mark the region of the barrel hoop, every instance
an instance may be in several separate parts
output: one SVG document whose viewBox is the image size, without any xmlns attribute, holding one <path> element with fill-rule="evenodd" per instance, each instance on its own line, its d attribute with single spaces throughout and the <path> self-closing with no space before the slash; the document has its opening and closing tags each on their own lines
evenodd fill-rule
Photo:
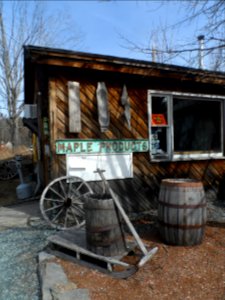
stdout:
<svg viewBox="0 0 225 300">
<path fill-rule="evenodd" d="M 184 230 L 195 229 L 199 229 L 205 227 L 205 224 L 192 225 L 188 225 L 174 224 L 170 224 L 160 220 L 158 220 L 159 224 L 165 227 L 172 228 L 180 229 Z"/>
<path fill-rule="evenodd" d="M 88 231 L 92 233 L 95 233 L 108 231 L 119 228 L 118 226 L 118 222 L 117 224 L 111 224 L 107 226 L 101 227 L 97 226 L 89 228 Z"/>
<path fill-rule="evenodd" d="M 105 207 L 107 208 L 97 207 L 87 207 L 85 208 L 89 211 L 115 211 L 115 210 L 112 206 L 111 208 L 109 207 L 110 208 Z"/>
<path fill-rule="evenodd" d="M 107 238 L 109 239 L 103 238 L 105 239 L 100 241 L 96 240 L 92 241 L 91 247 L 93 248 L 98 247 L 106 247 L 110 246 L 109 247 L 116 243 L 120 242 L 121 240 L 122 242 L 122 237 L 120 236 L 116 237 L 112 238 L 114 239 Z"/>
<path fill-rule="evenodd" d="M 201 181 L 196 180 L 180 179 L 165 179 L 163 180 L 162 181 L 162 186 L 181 187 L 194 188 L 204 187 Z"/>
<path fill-rule="evenodd" d="M 194 208 L 192 209 L 199 208 L 204 208 L 206 207 L 206 203 L 202 203 L 194 205 L 189 205 L 185 204 L 181 205 L 177 204 L 166 203 L 160 200 L 157 202 L 163 206 L 168 207 L 182 209 L 190 209 Z"/>
</svg>

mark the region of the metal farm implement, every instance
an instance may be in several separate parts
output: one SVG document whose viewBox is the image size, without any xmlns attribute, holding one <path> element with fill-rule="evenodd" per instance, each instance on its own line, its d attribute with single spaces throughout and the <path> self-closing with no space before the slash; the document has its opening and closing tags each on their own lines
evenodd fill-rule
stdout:
<svg viewBox="0 0 225 300">
<path fill-rule="evenodd" d="M 58 256 L 101 271 L 117 278 L 127 278 L 133 274 L 149 260 L 150 260 L 159 248 L 156 247 L 148 251 L 128 217 L 119 201 L 118 197 L 110 187 L 103 174 L 104 170 L 95 170 L 101 178 L 103 185 L 103 194 L 97 196 L 101 198 L 106 194 L 110 197 L 118 217 L 118 228 L 115 229 L 117 233 L 121 224 L 126 225 L 134 238 L 129 240 L 121 230 L 121 237 L 124 247 L 114 255 L 114 249 L 109 251 L 109 256 L 105 250 L 105 240 L 108 246 L 114 229 L 110 233 L 110 229 L 114 226 L 107 226 L 99 233 L 96 227 L 96 222 L 102 219 L 109 209 L 108 207 L 103 207 L 103 213 L 99 216 L 94 216 L 92 227 L 90 227 L 90 222 L 87 210 L 92 214 L 92 207 L 87 208 L 90 199 L 95 196 L 92 189 L 89 184 L 79 177 L 61 177 L 54 180 L 46 187 L 41 196 L 40 203 L 40 209 L 45 220 L 54 228 L 59 229 L 56 234 L 47 238 L 50 243 L 48 248 L 49 252 Z M 135 254 L 134 249 L 137 245 L 142 254 L 138 256 L 138 261 L 131 264 L 129 262 L 129 257 Z M 93 239 L 96 244 L 92 247 L 90 243 Z M 99 239 L 102 247 L 98 247 Z M 96 201 L 92 199 L 94 206 Z M 92 235 L 92 229 L 94 229 L 94 233 Z"/>
</svg>

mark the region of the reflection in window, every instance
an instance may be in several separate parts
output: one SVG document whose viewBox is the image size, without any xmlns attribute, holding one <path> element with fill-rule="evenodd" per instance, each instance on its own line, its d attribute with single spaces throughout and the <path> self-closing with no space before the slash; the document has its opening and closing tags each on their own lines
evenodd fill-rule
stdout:
<svg viewBox="0 0 225 300">
<path fill-rule="evenodd" d="M 158 155 L 158 156 L 167 154 L 167 128 L 161 128 L 157 127 L 159 128 L 152 128 L 152 133 L 151 144 L 152 154 L 154 155 Z"/>
<path fill-rule="evenodd" d="M 191 151 L 199 151 L 218 152 L 222 151 L 221 140 L 221 102 L 217 101 L 188 100 L 173 98 L 173 112 L 174 134 L 174 151 L 178 152 Z"/>
<path fill-rule="evenodd" d="M 156 96 L 152 96 L 151 117 L 151 155 L 152 155 L 158 158 L 167 158 L 168 156 L 168 132 L 169 134 L 168 127 L 168 97 L 166 96 L 154 95 Z"/>
<path fill-rule="evenodd" d="M 152 98 L 152 116 L 157 117 L 158 115 L 158 125 L 160 125 L 160 122 L 161 120 L 162 122 L 161 124 L 164 125 L 167 123 L 168 118 L 167 114 L 168 108 L 167 109 L 168 104 L 167 101 L 168 101 L 166 97 L 154 96 Z M 156 124 L 154 125 L 157 125 L 157 120 L 156 118 Z"/>
</svg>

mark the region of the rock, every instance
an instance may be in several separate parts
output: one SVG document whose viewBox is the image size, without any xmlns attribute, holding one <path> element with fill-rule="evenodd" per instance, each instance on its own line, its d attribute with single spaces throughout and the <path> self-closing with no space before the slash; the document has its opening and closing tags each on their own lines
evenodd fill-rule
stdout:
<svg viewBox="0 0 225 300">
<path fill-rule="evenodd" d="M 42 252 L 39 252 L 38 256 L 38 260 L 39 264 L 44 263 L 48 260 L 55 259 L 55 256 L 44 251 L 40 251 Z"/>
<path fill-rule="evenodd" d="M 1 207 L 0 210 L 0 230 L 4 230 L 8 228 L 19 227 L 26 227 L 27 225 L 28 217 L 29 217 L 26 213 L 17 211 L 14 210 L 9 208 Z"/>
<path fill-rule="evenodd" d="M 67 277 L 62 268 L 60 265 L 55 263 L 51 262 L 44 263 L 42 262 L 39 267 L 39 271 L 41 284 L 42 300 L 52 300 L 52 295 L 51 291 L 54 287 L 55 285 L 60 284 L 67 284 L 68 282 Z"/>
<path fill-rule="evenodd" d="M 88 289 L 75 289 L 75 290 L 60 292 L 52 291 L 53 300 L 90 300 L 89 292 Z"/>
<path fill-rule="evenodd" d="M 39 274 L 41 286 L 42 300 L 90 300 L 89 293 L 88 289 L 78 289 L 75 283 L 69 281 L 62 267 L 58 264 L 50 261 L 56 257 L 43 251 L 38 254 L 39 270 Z"/>
</svg>

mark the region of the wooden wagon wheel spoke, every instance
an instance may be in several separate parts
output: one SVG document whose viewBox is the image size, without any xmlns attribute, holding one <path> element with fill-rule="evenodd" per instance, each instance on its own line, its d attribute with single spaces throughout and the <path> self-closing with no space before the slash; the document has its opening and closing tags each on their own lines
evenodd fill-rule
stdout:
<svg viewBox="0 0 225 300">
<path fill-rule="evenodd" d="M 64 197 L 61 195 L 55 190 L 51 187 L 49 187 L 50 190 L 62 199 L 64 200 Z"/>
<path fill-rule="evenodd" d="M 62 181 L 59 181 L 60 186 L 62 191 L 63 191 L 64 197 L 67 197 L 67 195 L 65 191 L 64 187 L 62 183 Z"/>
<path fill-rule="evenodd" d="M 58 203 L 64 203 L 64 200 L 60 199 L 57 199 L 45 198 L 45 200 Z"/>
<path fill-rule="evenodd" d="M 84 182 L 82 182 L 77 188 L 76 190 L 77 192 L 81 189 L 84 184 Z"/>
<path fill-rule="evenodd" d="M 71 206 L 70 209 L 70 210 L 72 214 L 72 216 L 76 223 L 76 219 L 77 219 L 75 214 Z"/>
<path fill-rule="evenodd" d="M 46 209 L 45 208 L 45 212 L 51 211 L 59 208 L 63 206 L 64 205 L 56 205 L 58 206 L 54 206 L 50 208 Z"/>
<path fill-rule="evenodd" d="M 84 223 L 84 213 L 83 206 L 85 197 L 89 194 L 93 193 L 91 187 L 82 178 L 76 177 L 72 177 L 64 176 L 56 179 L 49 183 L 44 190 L 41 196 L 40 203 L 40 209 L 44 219 L 53 227 L 59 229 L 65 229 L 69 228 L 73 226 L 78 227 L 82 226 Z"/>
<path fill-rule="evenodd" d="M 86 196 L 91 193 L 88 192 L 83 194 L 82 194 L 76 197 L 76 200 Z M 77 200 L 76 203 L 78 203 Z"/>
<path fill-rule="evenodd" d="M 73 189 L 71 186 L 71 192 L 75 194 L 77 194 L 84 184 L 85 183 L 81 183 L 76 189 Z"/>
<path fill-rule="evenodd" d="M 65 209 L 62 208 L 52 220 L 52 222 L 56 221 L 63 211 Z"/>
<path fill-rule="evenodd" d="M 74 204 L 79 205 L 83 205 L 83 202 L 78 201 L 78 199 L 74 199 L 76 200 L 73 200 L 73 206 Z"/>
<path fill-rule="evenodd" d="M 65 229 L 67 226 L 68 212 L 67 210 L 65 217 L 64 225 Z"/>
<path fill-rule="evenodd" d="M 75 213 L 81 213 L 77 215 L 81 216 L 79 215 L 82 214 L 80 215 L 84 215 L 84 210 L 77 206 L 72 205 L 71 209 L 74 209 Z"/>
<path fill-rule="evenodd" d="M 73 217 L 73 219 L 77 225 L 77 227 L 80 227 L 84 225 L 84 220 L 81 222 L 79 222 L 79 220 L 76 215 L 71 206 L 71 209 L 70 209 L 72 213 Z"/>
<path fill-rule="evenodd" d="M 69 184 L 68 189 L 67 197 L 70 197 L 72 194 L 72 183 L 70 180 Z"/>
</svg>

